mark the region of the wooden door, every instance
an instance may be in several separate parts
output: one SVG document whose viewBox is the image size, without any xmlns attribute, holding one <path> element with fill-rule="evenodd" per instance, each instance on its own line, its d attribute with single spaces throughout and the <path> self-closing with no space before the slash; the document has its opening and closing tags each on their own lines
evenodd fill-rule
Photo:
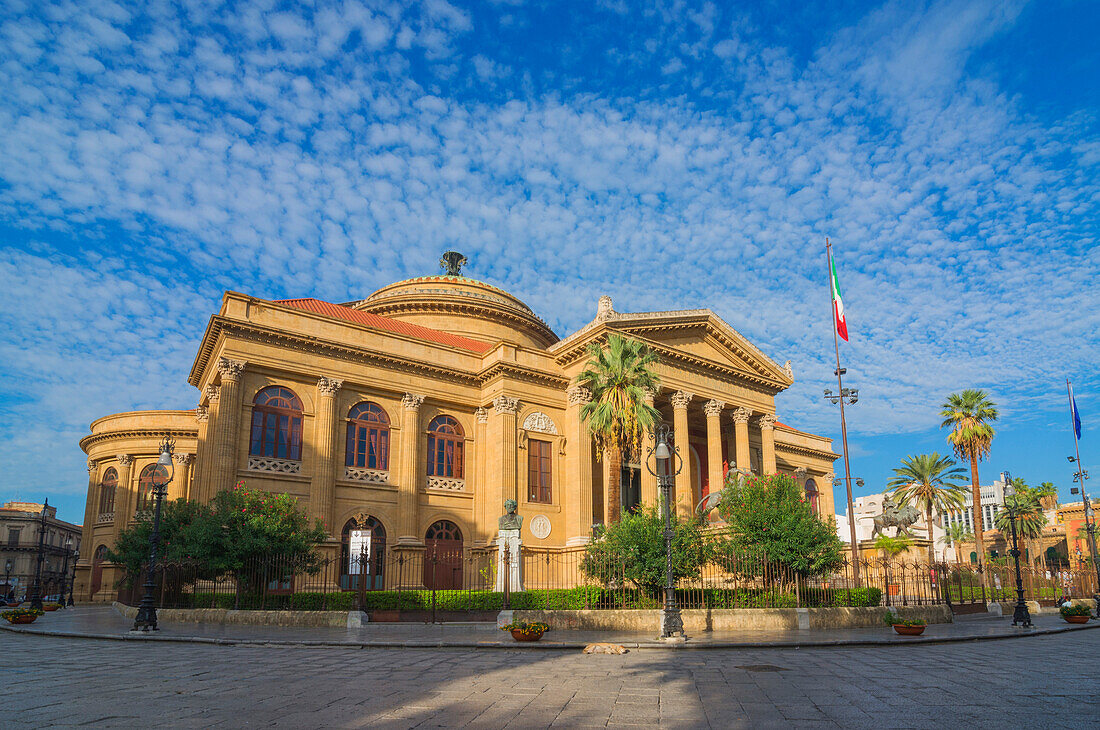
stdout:
<svg viewBox="0 0 1100 730">
<path fill-rule="evenodd" d="M 426 588 L 438 590 L 455 590 L 463 588 L 463 544 L 461 531 L 453 522 L 444 520 L 434 523 L 425 534 L 425 548 L 423 571 L 423 582 Z"/>
</svg>

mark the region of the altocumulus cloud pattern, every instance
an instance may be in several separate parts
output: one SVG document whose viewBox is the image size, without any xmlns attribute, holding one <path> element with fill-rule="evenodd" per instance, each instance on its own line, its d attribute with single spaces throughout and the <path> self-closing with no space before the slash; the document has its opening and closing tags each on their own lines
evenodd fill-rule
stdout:
<svg viewBox="0 0 1100 730">
<path fill-rule="evenodd" d="M 1079 371 L 1078 397 L 1097 392 L 1094 370 L 1100 302 L 1097 286 L 1100 158 L 1095 105 L 1028 104 L 1027 85 L 1002 73 L 1036 10 L 1022 2 L 890 3 L 788 13 L 714 4 L 317 2 L 308 10 L 289 3 L 9 2 L 0 11 L 0 306 L 0 404 L 11 427 L 0 430 L 0 457 L 20 494 L 84 493 L 82 459 L 76 443 L 92 418 L 121 409 L 192 406 L 197 396 L 184 381 L 205 321 L 226 288 L 270 298 L 310 296 L 346 302 L 396 279 L 434 272 L 440 251 L 453 246 L 471 257 L 467 273 L 518 294 L 563 335 L 592 318 L 598 294 L 611 294 L 622 311 L 710 307 L 780 361 L 791 358 L 798 381 L 780 405 L 808 427 L 831 432 L 836 416 L 819 402 L 832 370 L 824 236 L 836 242 L 852 339 L 849 370 L 864 396 L 856 428 L 869 435 L 927 428 L 941 395 L 963 383 L 990 388 L 1008 416 L 1049 420 L 1063 374 Z"/>
</svg>

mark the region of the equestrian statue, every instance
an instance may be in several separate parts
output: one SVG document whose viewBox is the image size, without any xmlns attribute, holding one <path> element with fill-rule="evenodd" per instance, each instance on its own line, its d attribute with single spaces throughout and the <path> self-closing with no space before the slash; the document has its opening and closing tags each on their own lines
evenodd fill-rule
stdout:
<svg viewBox="0 0 1100 730">
<path fill-rule="evenodd" d="M 896 504 L 889 495 L 883 495 L 883 513 L 873 517 L 874 526 L 871 539 L 883 534 L 884 527 L 896 527 L 898 536 L 904 535 L 909 538 L 915 538 L 908 529 L 920 519 L 920 514 L 918 510 L 909 504 Z"/>
</svg>

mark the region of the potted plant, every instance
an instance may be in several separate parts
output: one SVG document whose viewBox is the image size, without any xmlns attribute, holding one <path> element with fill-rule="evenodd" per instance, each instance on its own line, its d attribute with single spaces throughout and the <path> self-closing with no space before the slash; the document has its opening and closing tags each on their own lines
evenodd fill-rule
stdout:
<svg viewBox="0 0 1100 730">
<path fill-rule="evenodd" d="M 29 608 L 18 608 L 0 613 L 1 616 L 13 624 L 28 624 L 34 622 L 38 616 L 43 615 L 44 611 L 39 609 Z"/>
<path fill-rule="evenodd" d="M 1062 606 L 1058 611 L 1064 620 L 1070 623 L 1083 624 L 1089 621 L 1091 614 L 1090 609 L 1085 605 L 1071 605 L 1067 604 Z"/>
<path fill-rule="evenodd" d="M 922 619 L 900 619 L 891 611 L 887 611 L 884 615 L 884 622 L 892 626 L 896 633 L 900 635 L 911 636 L 918 636 L 922 634 L 926 627 L 926 622 Z"/>
<path fill-rule="evenodd" d="M 528 642 L 538 641 L 549 628 L 547 624 L 539 622 L 514 621 L 501 627 L 502 630 L 510 632 L 515 641 Z"/>
<path fill-rule="evenodd" d="M 53 602 L 45 603 L 43 607 L 44 611 L 50 612 L 58 610 L 63 607 L 59 603 Z"/>
</svg>

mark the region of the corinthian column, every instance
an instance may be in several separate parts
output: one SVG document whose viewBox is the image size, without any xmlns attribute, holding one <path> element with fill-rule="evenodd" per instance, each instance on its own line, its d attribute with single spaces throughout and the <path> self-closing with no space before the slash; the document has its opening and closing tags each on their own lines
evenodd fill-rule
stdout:
<svg viewBox="0 0 1100 730">
<path fill-rule="evenodd" d="M 118 484 L 116 488 L 115 503 L 115 516 L 114 521 L 115 533 L 116 537 L 120 531 L 125 528 L 131 516 L 134 503 L 132 498 L 131 477 L 131 466 L 133 462 L 133 456 L 126 454 L 121 454 L 116 457 L 119 465 L 118 472 Z"/>
<path fill-rule="evenodd" d="M 171 492 L 168 499 L 185 499 L 189 498 L 190 490 L 190 476 L 192 464 L 194 463 L 194 455 L 189 453 L 178 453 L 173 455 L 176 465 L 172 482 L 170 484 Z"/>
<path fill-rule="evenodd" d="M 642 445 L 642 451 L 640 455 L 640 497 L 642 504 L 651 505 L 659 505 L 658 480 L 656 475 L 650 472 L 649 467 L 658 468 L 654 457 L 651 464 L 647 464 L 650 453 L 655 447 L 653 431 L 648 431 L 643 434 Z M 653 408 L 656 393 L 647 389 L 645 393 L 645 403 Z"/>
<path fill-rule="evenodd" d="M 689 516 L 691 512 L 692 493 L 690 477 L 691 465 L 688 419 L 688 405 L 692 399 L 692 394 L 682 391 L 677 391 L 670 398 L 674 411 L 674 442 L 678 449 L 683 462 L 683 467 L 675 478 L 675 492 L 673 501 L 678 515 Z"/>
<path fill-rule="evenodd" d="M 731 417 L 734 424 L 735 436 L 735 457 L 737 470 L 743 474 L 751 474 L 751 461 L 749 447 L 748 423 L 752 413 L 750 409 L 743 407 L 737 407 L 732 413 Z"/>
<path fill-rule="evenodd" d="M 713 493 L 720 492 L 722 488 L 722 453 L 720 416 L 725 405 L 724 401 L 710 400 L 704 406 L 704 412 L 706 416 L 707 435 L 708 471 L 709 492 Z"/>
<path fill-rule="evenodd" d="M 196 414 L 198 425 L 198 436 L 193 494 L 195 499 L 204 503 L 209 502 L 215 493 L 211 486 L 216 458 L 215 436 L 217 432 L 220 397 L 220 388 L 215 385 L 208 385 L 204 391 L 207 406 L 198 406 Z"/>
<path fill-rule="evenodd" d="M 582 545 L 587 543 L 591 535 L 591 527 L 594 521 L 593 506 L 592 453 L 590 433 L 587 426 L 580 416 L 580 409 L 591 400 L 590 390 L 580 386 L 572 386 L 566 391 L 567 397 L 566 426 L 568 437 L 565 479 L 559 481 L 566 487 L 563 509 L 568 517 L 567 524 L 566 545 Z"/>
<path fill-rule="evenodd" d="M 403 398 L 404 413 L 401 438 L 401 461 L 400 482 L 398 490 L 398 542 L 406 544 L 419 544 L 421 540 L 418 533 L 419 479 L 419 468 L 421 460 L 418 448 L 420 441 L 420 409 L 425 397 L 421 395 L 406 393 Z"/>
<path fill-rule="evenodd" d="M 487 472 L 489 455 L 488 428 L 489 415 L 487 409 L 479 407 L 475 412 L 477 426 L 474 445 L 475 461 L 474 479 L 472 484 L 467 480 L 468 488 L 472 488 L 474 496 L 474 506 L 476 538 L 483 544 L 491 543 L 495 533 L 492 528 L 494 518 L 489 509 L 489 486 L 487 482 Z"/>
<path fill-rule="evenodd" d="M 219 491 L 231 489 L 234 484 L 238 466 L 237 444 L 240 438 L 240 419 L 241 405 L 240 380 L 246 363 L 222 357 L 217 365 L 221 378 L 220 397 L 211 484 L 206 488 L 211 496 Z"/>
<path fill-rule="evenodd" d="M 761 431 L 762 453 L 762 470 L 763 474 L 775 474 L 777 469 L 775 456 L 774 435 L 774 427 L 777 419 L 774 415 L 766 414 L 759 417 L 759 423 Z"/>
<path fill-rule="evenodd" d="M 321 376 L 317 384 L 318 404 L 315 417 L 313 465 L 310 492 L 310 512 L 313 517 L 322 521 L 331 536 L 335 533 L 336 528 L 333 522 L 333 516 L 336 470 L 336 396 L 344 381 Z"/>
</svg>

